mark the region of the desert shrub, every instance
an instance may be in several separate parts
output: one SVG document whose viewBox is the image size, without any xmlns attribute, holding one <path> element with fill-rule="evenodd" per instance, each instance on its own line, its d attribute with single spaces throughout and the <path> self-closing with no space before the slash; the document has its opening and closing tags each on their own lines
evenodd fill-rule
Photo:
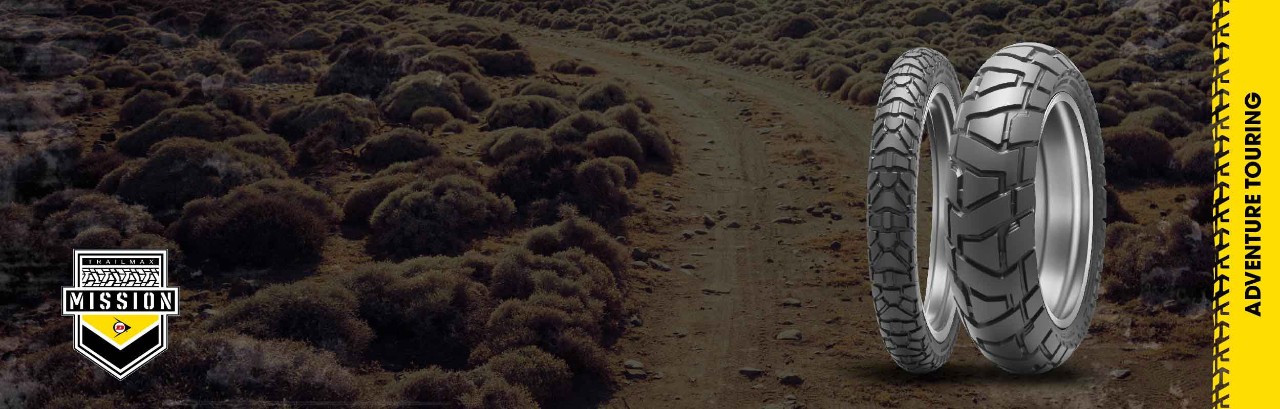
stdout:
<svg viewBox="0 0 1280 409">
<path fill-rule="evenodd" d="M 577 60 L 571 59 L 561 59 L 551 64 L 549 68 L 551 71 L 564 74 L 572 74 L 576 72 L 581 63 Z"/>
<path fill-rule="evenodd" d="M 488 371 L 473 371 L 469 374 L 477 386 L 476 392 L 463 397 L 464 406 L 469 409 L 474 408 L 490 408 L 519 409 L 538 408 L 539 406 L 525 387 L 508 382 L 504 379 Z"/>
<path fill-rule="evenodd" d="M 628 260 L 626 247 L 620 244 L 599 225 L 582 218 L 568 218 L 553 225 L 539 227 L 531 232 L 525 246 L 536 254 L 549 255 L 575 248 L 582 249 L 588 254 L 603 262 L 609 269 L 614 272 L 618 282 L 622 282 L 620 274 L 625 271 Z"/>
<path fill-rule="evenodd" d="M 308 83 L 312 81 L 316 74 L 314 69 L 300 64 L 284 64 L 274 63 L 260 66 L 249 72 L 249 82 L 256 84 L 295 83 Z"/>
<path fill-rule="evenodd" d="M 625 104 L 630 100 L 629 94 L 622 85 L 614 81 L 608 81 L 594 84 L 582 91 L 577 98 L 578 107 L 584 110 L 605 111 L 613 107 Z"/>
<path fill-rule="evenodd" d="M 626 171 L 620 166 L 604 158 L 595 158 L 580 164 L 575 170 L 574 176 L 576 195 L 576 204 L 593 220 L 604 222 L 615 222 L 621 217 L 630 213 L 631 209 L 629 196 L 626 187 Z"/>
<path fill-rule="evenodd" d="M 1171 138 L 1182 137 L 1188 135 L 1192 130 L 1190 124 L 1180 115 L 1162 106 L 1154 106 L 1140 111 L 1131 113 L 1121 122 L 1121 126 L 1149 128 L 1161 133 L 1166 137 Z"/>
<path fill-rule="evenodd" d="M 617 278 L 601 261 L 579 249 L 573 249 L 550 256 L 535 255 L 524 249 L 515 248 L 503 253 L 492 269 L 490 287 L 491 294 L 499 300 L 524 299 L 554 307 L 569 315 L 575 326 L 594 334 L 615 333 L 622 318 L 622 300 Z"/>
<path fill-rule="evenodd" d="M 40 197 L 51 192 L 65 188 L 73 180 L 76 164 L 80 161 L 83 150 L 83 144 L 73 123 L 63 122 L 46 128 L 23 134 L 19 137 L 15 134 L 6 135 L 0 145 L 0 189 L 0 202 L 21 201 Z"/>
<path fill-rule="evenodd" d="M 360 162 L 366 166 L 377 169 L 384 168 L 395 162 L 411 161 L 427 157 L 433 157 L 441 155 L 441 147 L 419 132 L 406 128 L 397 128 L 370 138 L 360 150 Z"/>
<path fill-rule="evenodd" d="M 441 402 L 447 405 L 460 406 L 463 396 L 474 392 L 475 386 L 463 373 L 444 370 L 436 366 L 407 373 L 397 381 L 388 385 L 386 393 L 388 398 L 396 400 L 423 402 Z"/>
<path fill-rule="evenodd" d="M 489 408 L 500 409 L 518 409 L 537 408 L 537 404 L 525 388 L 512 385 L 500 377 L 486 371 L 456 372 L 442 370 L 437 366 L 408 373 L 397 382 L 389 384 L 384 393 L 387 398 L 395 400 L 423 402 L 439 402 L 445 406 L 469 409 Z"/>
<path fill-rule="evenodd" d="M 402 76 L 400 57 L 366 44 L 358 44 L 344 51 L 320 79 L 316 91 L 316 96 L 321 96 L 348 93 L 361 97 L 374 98 L 381 94 L 386 87 Z"/>
<path fill-rule="evenodd" d="M 237 186 L 268 178 L 285 177 L 285 172 L 273 161 L 241 151 L 226 145 L 188 138 L 174 138 L 156 145 L 149 156 L 143 161 L 127 163 L 115 171 L 116 183 L 110 183 L 111 174 L 105 177 L 100 187 L 115 185 L 116 189 L 101 189 L 120 196 L 129 203 L 142 204 L 154 214 L 164 214 L 180 208 L 183 203 L 205 196 L 218 196 Z"/>
<path fill-rule="evenodd" d="M 313 50 L 325 48 L 333 44 L 336 39 L 327 33 L 314 28 L 307 28 L 289 38 L 286 43 L 286 48 L 297 50 Z"/>
<path fill-rule="evenodd" d="M 86 88 L 76 83 L 66 82 L 59 82 L 53 84 L 52 88 L 45 91 L 45 96 L 54 112 L 60 115 L 69 115 L 83 113 L 89 108 L 91 101 L 91 97 Z"/>
<path fill-rule="evenodd" d="M 639 182 L 640 170 L 637 164 L 632 160 L 630 158 L 618 156 L 613 156 L 611 157 L 605 158 L 622 169 L 625 179 L 625 188 L 634 188 L 637 184 Z"/>
<path fill-rule="evenodd" d="M 6 273 L 3 279 L 5 285 L 0 285 L 0 295 L 15 303 L 25 303 L 42 298 L 46 291 L 56 291 L 57 286 L 65 284 L 65 278 L 59 278 L 57 273 L 65 268 L 65 257 L 63 253 L 55 250 L 55 246 L 43 232 L 31 207 L 11 202 L 0 203 L 0 230 L 5 233 L 0 235 L 0 263 L 10 266 L 22 265 L 27 267 L 26 274 L 18 274 Z"/>
<path fill-rule="evenodd" d="M 1195 182 L 1208 182 L 1213 180 L 1216 173 L 1214 168 L 1216 155 L 1214 143 L 1210 136 L 1200 133 L 1173 140 L 1177 147 L 1174 156 L 1175 166 L 1182 177 Z"/>
<path fill-rule="evenodd" d="M 226 399 L 230 397 L 282 401 L 304 401 L 316 399 L 328 401 L 353 402 L 359 395 L 357 378 L 336 362 L 332 353 L 315 350 L 302 343 L 290 341 L 265 341 L 231 333 L 205 333 L 198 331 L 175 331 L 168 347 L 175 356 L 141 367 L 136 376 L 122 382 L 102 377 L 100 371 L 87 361 L 77 360 L 78 355 L 67 343 L 16 357 L 16 364 L 0 368 L 0 384 L 6 375 L 13 375 L 30 382 L 18 385 L 20 394 L 6 395 L 4 399 L 34 407 L 120 406 L 160 406 L 171 397 L 180 396 L 190 399 Z M 128 391 L 132 396 L 125 400 L 121 391 Z"/>
<path fill-rule="evenodd" d="M 77 161 L 73 170 L 73 175 L 71 179 L 71 184 L 76 187 L 83 188 L 94 188 L 104 176 L 124 163 L 128 157 L 114 150 L 104 150 L 85 153 L 81 160 Z"/>
<path fill-rule="evenodd" d="M 416 175 L 420 179 L 434 179 L 450 175 L 458 175 L 477 180 L 481 178 L 480 172 L 474 161 L 450 155 L 444 155 L 435 157 L 422 159 L 410 162 L 401 162 L 393 164 L 378 172 L 377 176 L 405 173 Z"/>
<path fill-rule="evenodd" d="M 1131 84 L 1137 82 L 1146 82 L 1151 81 L 1156 78 L 1156 72 L 1149 67 L 1135 62 L 1127 58 L 1118 58 L 1103 62 L 1088 70 L 1084 73 L 1087 80 L 1091 83 L 1098 83 L 1113 80 L 1119 80 Z"/>
<path fill-rule="evenodd" d="M 534 222 L 554 220 L 559 211 L 559 206 L 572 200 L 571 196 L 575 188 L 574 178 L 576 165 L 591 158 L 591 155 L 580 147 L 569 145 L 554 145 L 549 149 L 539 150 L 530 149 L 521 151 L 502 160 L 497 166 L 497 171 L 489 181 L 493 190 L 511 197 L 523 214 Z"/>
<path fill-rule="evenodd" d="M 180 219 L 170 226 L 170 235 L 180 244 L 190 260 L 197 264 L 207 263 L 219 268 L 257 268 L 280 267 L 317 260 L 327 237 L 327 220 L 336 215 L 336 211 L 330 214 L 322 214 L 312 208 L 318 201 L 305 201 L 306 195 L 289 195 L 288 191 L 268 192 L 253 188 L 243 187 L 221 198 L 203 198 L 187 203 Z M 327 198 L 317 193 L 311 193 L 327 203 Z"/>
<path fill-rule="evenodd" d="M 225 143 L 237 149 L 273 160 L 284 169 L 289 169 L 295 164 L 295 158 L 287 141 L 277 135 L 267 134 L 249 134 L 227 139 Z"/>
<path fill-rule="evenodd" d="M 442 108 L 429 106 L 420 108 L 414 111 L 410 117 L 409 121 L 410 125 L 416 128 L 431 132 L 454 119 L 452 115 L 449 111 Z"/>
<path fill-rule="evenodd" d="M 825 69 L 822 73 L 815 81 L 815 87 L 821 91 L 832 92 L 838 91 L 844 84 L 847 79 L 854 75 L 854 71 L 848 67 L 842 64 L 832 64 Z"/>
<path fill-rule="evenodd" d="M 40 79 L 59 77 L 71 74 L 88 65 L 88 60 L 83 56 L 64 47 L 50 43 L 45 43 L 36 45 L 18 45 L 12 49 L 12 53 L 6 56 L 4 63 L 5 67 L 13 70 L 15 74 L 29 78 Z"/>
<path fill-rule="evenodd" d="M 1097 104 L 1097 110 L 1100 127 L 1111 127 L 1119 125 L 1123 120 L 1127 113 L 1124 111 L 1112 105 L 1104 103 Z"/>
<path fill-rule="evenodd" d="M 971 17 L 984 16 L 992 20 L 1000 20 L 1005 18 L 1008 13 L 1021 3 L 1011 0 L 982 0 L 980 1 L 971 2 L 957 11 L 957 15 L 961 17 Z"/>
<path fill-rule="evenodd" d="M 344 223 L 356 225 L 367 225 L 375 208 L 393 191 L 416 180 L 416 176 L 410 173 L 398 173 L 376 177 L 363 182 L 353 190 L 348 196 L 343 207 Z"/>
<path fill-rule="evenodd" d="M 1108 177 L 1115 181 L 1135 180 L 1163 175 L 1170 167 L 1173 157 L 1173 150 L 1166 138 L 1153 130 L 1146 128 L 1123 126 L 1103 129 L 1103 138 L 1107 157 Z"/>
<path fill-rule="evenodd" d="M 507 50 L 503 51 L 477 48 L 468 51 L 469 55 L 474 58 L 479 66 L 483 69 L 485 74 L 489 76 L 516 76 L 529 75 L 535 73 L 535 66 L 528 52 L 524 50 Z"/>
<path fill-rule="evenodd" d="M 440 48 L 432 51 L 423 56 L 413 59 L 410 65 L 409 72 L 416 72 L 434 71 L 447 74 L 458 73 L 464 73 L 472 75 L 479 75 L 479 70 L 477 67 L 478 62 L 470 56 L 460 51 L 450 48 Z"/>
<path fill-rule="evenodd" d="M 540 349 L 530 346 L 504 352 L 491 359 L 484 365 L 484 369 L 492 372 L 513 384 L 524 386 L 536 400 L 545 404 L 557 401 L 568 394 L 572 386 L 572 374 L 564 361 Z"/>
<path fill-rule="evenodd" d="M 648 161 L 672 165 L 675 161 L 675 153 L 671 141 L 657 126 L 652 120 L 633 104 L 628 104 L 613 108 L 606 112 L 606 116 L 612 119 L 633 135 L 640 144 Z"/>
<path fill-rule="evenodd" d="M 945 11 L 934 5 L 927 5 L 916 9 L 908 13 L 906 19 L 911 24 L 917 26 L 925 26 L 935 22 L 942 23 L 946 23 L 951 21 L 951 15 Z"/>
<path fill-rule="evenodd" d="M 588 135 L 585 144 L 586 149 L 598 157 L 622 156 L 637 162 L 643 161 L 645 157 L 643 149 L 633 135 L 620 128 L 608 128 Z"/>
<path fill-rule="evenodd" d="M 290 284 L 269 286 L 249 297 L 233 303 L 207 322 L 208 328 L 216 330 L 229 330 L 261 338 L 287 339 L 304 342 L 314 347 L 327 350 L 349 359 L 359 357 L 374 336 L 368 325 L 357 316 L 358 301 L 352 292 L 340 286 L 311 280 L 305 280 Z"/>
<path fill-rule="evenodd" d="M 183 108 L 172 108 L 164 111 L 132 131 L 121 135 L 116 145 L 121 152 L 133 156 L 143 156 L 157 143 L 173 137 L 189 137 L 211 141 L 219 141 L 239 135 L 263 132 L 255 124 L 230 112 L 208 106 L 201 105 Z"/>
<path fill-rule="evenodd" d="M 1132 215 L 1123 205 L 1118 195 L 1110 185 L 1105 186 L 1106 198 L 1106 215 L 1105 222 L 1110 223 L 1124 222 L 1127 223 L 1135 223 L 1136 221 Z"/>
<path fill-rule="evenodd" d="M 255 101 L 247 92 L 240 88 L 228 88 L 219 90 L 212 95 L 212 103 L 214 107 L 230 112 L 241 117 L 253 120 L 257 119 L 259 112 L 256 108 Z"/>
<path fill-rule="evenodd" d="M 264 179 L 235 189 L 219 199 L 227 201 L 248 200 L 258 197 L 274 197 L 283 199 L 292 203 L 303 211 L 307 211 L 326 222 L 337 222 L 341 217 L 338 207 L 332 201 L 329 196 L 297 180 L 291 179 Z"/>
<path fill-rule="evenodd" d="M 540 79 L 525 80 L 515 86 L 515 95 L 538 95 L 563 101 L 569 103 L 573 103 L 573 97 L 568 93 L 564 87 L 552 84 Z"/>
<path fill-rule="evenodd" d="M 408 122 L 413 112 L 420 108 L 429 106 L 442 108 L 447 110 L 455 117 L 470 117 L 470 109 L 463 101 L 458 84 L 439 72 L 430 71 L 404 77 L 392 84 L 385 95 L 379 98 L 379 106 L 389 121 Z"/>
<path fill-rule="evenodd" d="M 1105 265 L 1104 281 L 1105 297 L 1113 301 L 1122 302 L 1140 297 L 1145 303 L 1157 305 L 1167 300 L 1188 303 L 1205 301 L 1210 294 L 1212 285 L 1212 244 L 1199 225 L 1184 215 L 1176 215 L 1154 225 L 1142 226 L 1129 223 L 1115 223 L 1107 227 L 1105 250 L 1110 254 L 1124 254 Z"/>
<path fill-rule="evenodd" d="M 47 99 L 38 97 L 32 93 L 23 92 L 21 93 L 0 93 L 0 132 L 23 132 L 37 130 L 46 128 L 58 121 L 59 117 Z"/>
<path fill-rule="evenodd" d="M 285 64 L 293 64 L 316 68 L 322 66 L 322 57 L 318 52 L 312 51 L 290 51 L 280 55 L 280 63 Z"/>
<path fill-rule="evenodd" d="M 266 19 L 247 19 L 245 21 L 232 25 L 223 36 L 219 44 L 219 48 L 223 50 L 229 49 L 236 43 L 240 41 L 249 40 L 257 41 L 271 48 L 277 48 L 283 39 L 282 27 L 272 24 Z"/>
<path fill-rule="evenodd" d="M 465 104 L 473 110 L 478 111 L 482 111 L 490 107 L 494 103 L 494 98 L 487 87 L 474 76 L 464 73 L 455 73 L 449 74 L 449 78 L 456 82 Z"/>
<path fill-rule="evenodd" d="M 221 75 L 226 77 L 231 74 L 239 72 L 239 63 L 231 58 L 217 51 L 207 51 L 205 52 L 199 52 L 189 55 L 179 63 L 175 70 L 180 75 L 188 75 L 196 73 L 211 77 L 217 75 Z"/>
<path fill-rule="evenodd" d="M 388 263 L 375 263 L 362 266 L 346 279 L 345 286 L 355 292 L 359 301 L 359 313 L 378 334 L 375 344 L 377 357 L 397 362 L 408 362 L 456 367 L 464 366 L 471 347 L 483 337 L 485 319 L 492 308 L 486 287 L 472 280 L 458 268 L 458 262 L 454 259 L 435 257 L 412 259 L 394 266 Z M 420 348 L 423 343 L 432 343 L 432 348 Z"/>
<path fill-rule="evenodd" d="M 269 50 L 260 42 L 252 40 L 241 40 L 234 43 L 230 49 L 230 53 L 239 65 L 245 70 L 250 70 L 266 63 L 269 56 Z"/>
<path fill-rule="evenodd" d="M 44 221 L 45 231 L 57 240 L 69 240 L 91 229 L 98 229 L 116 233 L 116 243 L 128 236 L 144 233 L 159 233 L 163 228 L 140 206 L 132 206 L 124 204 L 114 197 L 95 192 L 79 193 L 63 207 L 58 211 L 50 213 Z M 44 207 L 51 207 L 49 203 L 42 201 Z"/>
<path fill-rule="evenodd" d="M 550 294 L 536 294 L 527 299 L 510 299 L 501 303 L 490 316 L 487 324 L 490 329 L 489 337 L 472 354 L 472 360 L 487 359 L 507 350 L 528 346 L 539 347 L 563 360 L 576 375 L 604 376 L 608 374 L 606 355 L 600 346 L 600 335 L 592 332 L 590 328 L 594 325 L 589 316 L 578 311 L 582 306 L 574 300 Z"/>
<path fill-rule="evenodd" d="M 588 135 L 614 127 L 619 126 L 616 122 L 597 111 L 579 111 L 563 119 L 550 128 L 547 133 L 551 140 L 558 144 L 575 144 L 585 142 Z"/>
<path fill-rule="evenodd" d="M 141 378 L 173 380 L 173 384 L 161 385 L 156 395 L 176 391 L 182 395 L 197 399 L 222 399 L 231 396 L 279 401 L 326 401 L 353 402 L 359 395 L 359 383 L 355 375 L 338 363 L 331 352 L 316 349 L 299 342 L 279 340 L 259 340 L 245 336 L 226 333 L 198 334 L 185 335 L 180 333 L 170 343 L 174 358 L 158 361 L 141 369 Z M 332 331 L 337 327 L 321 324 L 323 329 Z M 251 315 L 256 311 L 245 311 Z"/>
<path fill-rule="evenodd" d="M 94 71 L 91 74 L 103 81 L 106 87 L 111 88 L 121 88 L 130 87 L 138 83 L 148 79 L 148 75 L 134 67 L 123 65 L 114 65 Z"/>
<path fill-rule="evenodd" d="M 465 132 L 467 126 L 467 122 L 460 119 L 455 118 L 447 122 L 443 125 L 439 127 L 440 133 L 447 135 L 455 134 L 459 134 Z"/>
<path fill-rule="evenodd" d="M 510 127 L 516 127 L 546 129 L 570 114 L 568 109 L 556 100 L 541 96 L 515 96 L 498 100 L 485 114 L 484 119 L 487 124 L 488 129 L 500 129 Z"/>
<path fill-rule="evenodd" d="M 374 211 L 370 219 L 371 231 L 369 246 L 378 253 L 395 257 L 404 257 L 423 254 L 450 254 L 462 252 L 472 241 L 484 237 L 489 232 L 506 224 L 514 212 L 514 207 L 510 199 L 500 197 L 488 191 L 476 181 L 461 176 L 451 175 L 432 181 L 419 181 L 405 186 L 392 192 Z"/>
<path fill-rule="evenodd" d="M 174 103 L 173 99 L 167 94 L 159 91 L 147 90 L 143 90 L 124 102 L 119 112 L 119 120 L 117 123 L 121 126 L 137 126 L 142 124 L 154 117 L 158 113 L 173 107 Z"/>
<path fill-rule="evenodd" d="M 781 38 L 803 38 L 821 27 L 814 16 L 810 15 L 795 15 L 785 19 L 780 23 L 771 28 L 767 36 L 772 40 L 777 40 Z"/>
<path fill-rule="evenodd" d="M 335 95 L 313 98 L 304 103 L 286 108 L 273 114 L 268 121 L 270 131 L 279 134 L 286 139 L 292 141 L 300 140 L 325 123 L 331 124 L 328 135 L 337 141 L 342 141 L 342 145 L 347 147 L 359 145 L 371 134 L 378 124 L 380 116 L 377 108 L 372 101 L 347 94 Z"/>
<path fill-rule="evenodd" d="M 82 232 L 66 242 L 69 248 L 107 249 L 114 248 L 123 240 L 123 237 L 118 231 L 103 227 L 96 226 L 83 230 Z"/>
<path fill-rule="evenodd" d="M 541 130 L 512 127 L 490 132 L 487 140 L 479 146 L 480 157 L 488 163 L 499 163 L 509 157 L 526 151 L 538 153 L 550 148 L 551 142 Z"/>
</svg>

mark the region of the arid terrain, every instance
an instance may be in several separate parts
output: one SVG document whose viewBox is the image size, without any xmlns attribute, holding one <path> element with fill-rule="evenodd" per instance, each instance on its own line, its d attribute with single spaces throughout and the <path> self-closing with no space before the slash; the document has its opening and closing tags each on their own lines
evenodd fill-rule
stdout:
<svg viewBox="0 0 1280 409">
<path fill-rule="evenodd" d="M 1204 126 L 1201 58 L 1207 2 L 1041 2 L 1077 17 L 1082 31 L 1103 31 L 1096 39 L 1057 38 L 1088 77 L 1104 112 L 1110 201 L 1104 292 L 1088 338 L 1066 365 L 1040 376 L 1014 376 L 995 368 L 962 334 L 951 362 L 935 373 L 915 376 L 895 367 L 881 343 L 872 309 L 866 262 L 866 157 L 874 104 L 885 67 L 908 46 L 947 48 L 963 82 L 1001 42 L 1054 40 L 1014 22 L 1044 13 L 992 1 L 994 11 L 952 2 L 917 2 L 878 9 L 857 2 L 653 2 L 428 2 L 248 2 L 213 19 L 217 9 L 197 1 L 182 10 L 147 3 L 6 16 L 3 88 L 6 113 L 0 164 L 10 175 L 0 201 L 0 311 L 13 318 L 0 321 L 0 406 L 152 405 L 212 402 L 249 405 L 329 401 L 395 405 L 413 401 L 470 407 L 1147 407 L 1207 407 L 1211 316 L 1205 312 L 1208 262 Z M 70 247 L 166 247 L 180 256 L 169 274 L 185 295 L 170 351 L 122 383 L 108 377 L 70 350 L 67 318 L 59 316 L 56 289 L 68 280 Z M 66 64 L 27 58 L 46 43 L 74 53 Z M 847 27 L 842 18 L 856 11 L 866 19 L 902 13 L 881 23 L 903 28 Z M 1132 32 L 1116 33 L 1103 24 L 1142 15 Z M 1184 49 L 1182 66 L 1147 57 Z M 982 45 L 944 39 L 953 31 L 960 40 L 982 34 Z M 1150 31 L 1157 28 L 1186 37 L 1172 40 Z"/>
</svg>

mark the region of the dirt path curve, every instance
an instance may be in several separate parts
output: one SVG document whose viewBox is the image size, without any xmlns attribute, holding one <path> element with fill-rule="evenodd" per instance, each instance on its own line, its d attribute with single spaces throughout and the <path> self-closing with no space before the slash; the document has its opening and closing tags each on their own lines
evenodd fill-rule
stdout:
<svg viewBox="0 0 1280 409">
<path fill-rule="evenodd" d="M 657 115 L 678 133 L 682 166 L 669 183 L 675 188 L 649 201 L 648 208 L 663 211 L 665 199 L 678 198 L 671 211 L 687 223 L 660 227 L 653 233 L 632 233 L 636 246 L 654 248 L 674 271 L 662 274 L 650 293 L 637 295 L 644 322 L 616 347 L 644 363 L 651 376 L 623 388 L 609 405 L 616 407 L 698 406 L 733 407 L 757 405 L 797 393 L 805 387 L 782 385 L 777 376 L 791 370 L 807 381 L 804 367 L 796 361 L 829 351 L 837 339 L 818 328 L 842 321 L 813 311 L 854 308 L 858 295 L 813 282 L 815 275 L 832 275 L 838 261 L 819 250 L 842 238 L 842 253 L 863 253 L 860 214 L 861 187 L 865 181 L 865 153 L 871 116 L 831 102 L 820 94 L 784 81 L 634 47 L 532 30 L 522 33 L 528 47 L 540 58 L 577 58 L 600 69 L 603 76 L 620 78 L 657 103 Z M 828 200 L 841 215 L 814 217 L 802 210 Z M 790 329 L 800 330 L 800 340 L 775 340 L 780 332 Z M 743 366 L 766 371 L 754 379 L 739 372 Z M 837 266 L 854 280 L 855 266 Z M 716 223 L 706 227 L 704 214 Z M 821 261 L 808 253 L 819 251 Z"/>
</svg>

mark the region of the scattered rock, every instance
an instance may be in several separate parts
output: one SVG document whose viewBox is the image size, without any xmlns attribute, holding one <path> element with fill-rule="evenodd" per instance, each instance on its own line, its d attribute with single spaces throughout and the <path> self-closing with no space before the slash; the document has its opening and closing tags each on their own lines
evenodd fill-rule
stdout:
<svg viewBox="0 0 1280 409">
<path fill-rule="evenodd" d="M 742 367 L 737 371 L 742 375 L 750 379 L 754 379 L 764 374 L 766 371 L 758 368 L 752 367 Z"/>
<path fill-rule="evenodd" d="M 707 287 L 702 289 L 702 293 L 709 295 L 722 295 L 729 294 L 731 290 Z"/>
<path fill-rule="evenodd" d="M 644 364 L 638 360 L 632 359 L 626 359 L 623 364 L 625 369 L 637 369 L 644 370 Z"/>
<path fill-rule="evenodd" d="M 696 234 L 694 231 L 690 230 L 685 230 L 681 232 L 682 237 L 686 239 L 689 239 L 695 236 Z"/>
<path fill-rule="evenodd" d="M 254 280 L 240 278 L 238 278 L 230 284 L 229 293 L 230 296 L 235 297 L 250 295 L 254 293 L 258 290 L 259 284 Z"/>
<path fill-rule="evenodd" d="M 1109 373 L 1112 378 L 1119 380 L 1127 379 L 1131 375 L 1131 371 L 1128 369 L 1114 369 Z"/>
<path fill-rule="evenodd" d="M 781 305 L 787 307 L 801 307 L 802 301 L 798 299 L 794 298 L 787 298 L 781 301 Z"/>
<path fill-rule="evenodd" d="M 644 261 L 649 259 L 653 257 L 653 254 L 642 248 L 637 247 L 633 247 L 631 254 L 633 260 Z"/>
<path fill-rule="evenodd" d="M 700 235 L 706 235 L 710 232 L 704 229 L 695 229 L 694 232 L 695 234 Z"/>
<path fill-rule="evenodd" d="M 829 245 L 829 249 L 837 251 L 842 248 L 842 243 L 838 240 L 834 240 L 836 241 L 832 241 Z"/>
<path fill-rule="evenodd" d="M 633 268 L 640 269 L 645 269 L 649 266 L 646 262 L 642 261 L 633 261 L 631 264 Z"/>
<path fill-rule="evenodd" d="M 803 223 L 803 220 L 799 218 L 790 216 L 786 216 L 784 217 L 780 217 L 773 220 L 773 223 L 778 224 L 798 224 Z"/>
<path fill-rule="evenodd" d="M 777 340 L 781 340 L 798 341 L 802 339 L 802 333 L 797 329 L 787 329 L 777 334 L 775 338 Z"/>
<path fill-rule="evenodd" d="M 778 378 L 780 383 L 784 385 L 793 385 L 791 386 L 799 385 L 804 383 L 804 379 L 796 373 L 789 371 L 783 371 L 778 374 Z"/>
<path fill-rule="evenodd" d="M 736 220 L 732 220 L 732 221 L 727 222 L 725 227 L 734 229 L 739 228 L 742 226 L 740 222 Z"/>
<path fill-rule="evenodd" d="M 632 369 L 625 369 L 624 372 L 624 376 L 628 379 L 645 379 L 648 377 L 648 373 L 644 370 Z"/>
<path fill-rule="evenodd" d="M 653 268 L 657 270 L 666 272 L 671 270 L 670 266 L 655 258 L 656 259 L 649 259 L 648 264 Z"/>
<path fill-rule="evenodd" d="M 717 222 L 713 217 L 708 214 L 703 214 L 703 224 L 708 228 L 714 227 L 717 223 Z"/>
<path fill-rule="evenodd" d="M 630 325 L 638 327 L 643 325 L 643 320 L 637 315 L 633 315 L 627 320 Z"/>
<path fill-rule="evenodd" d="M 691 263 L 685 263 L 680 266 L 680 267 L 685 269 L 689 269 L 692 270 L 697 269 L 696 265 L 695 265 Z"/>
</svg>

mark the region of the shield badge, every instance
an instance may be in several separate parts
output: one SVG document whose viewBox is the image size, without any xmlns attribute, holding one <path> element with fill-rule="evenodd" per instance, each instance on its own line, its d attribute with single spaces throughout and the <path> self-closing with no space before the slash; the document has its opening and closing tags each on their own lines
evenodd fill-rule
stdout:
<svg viewBox="0 0 1280 409">
<path fill-rule="evenodd" d="M 62 315 L 73 317 L 73 344 L 75 349 L 118 379 L 123 379 L 166 349 L 168 340 L 167 316 L 178 314 L 179 292 L 177 287 L 167 287 L 168 250 L 74 250 L 73 286 L 62 288 Z"/>
</svg>

